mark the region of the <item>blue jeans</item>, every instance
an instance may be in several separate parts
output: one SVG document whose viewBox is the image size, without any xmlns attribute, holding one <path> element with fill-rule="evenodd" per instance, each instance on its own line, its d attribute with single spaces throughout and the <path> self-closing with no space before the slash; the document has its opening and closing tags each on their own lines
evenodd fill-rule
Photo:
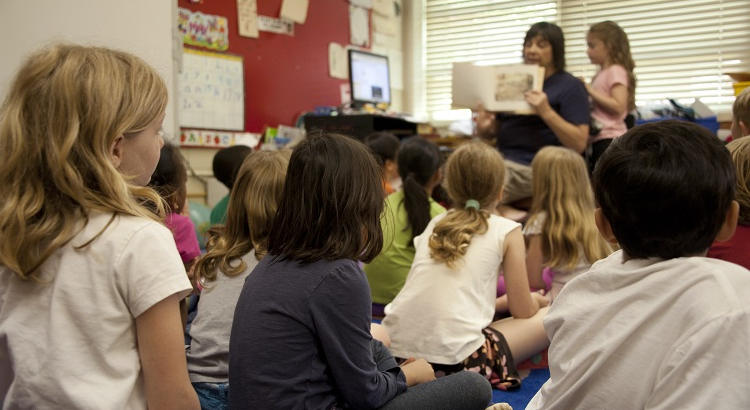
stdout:
<svg viewBox="0 0 750 410">
<path fill-rule="evenodd" d="M 199 383 L 197 382 L 192 384 L 200 401 L 201 409 L 206 410 L 228 410 L 229 406 L 228 396 L 229 392 L 229 383 Z"/>
</svg>

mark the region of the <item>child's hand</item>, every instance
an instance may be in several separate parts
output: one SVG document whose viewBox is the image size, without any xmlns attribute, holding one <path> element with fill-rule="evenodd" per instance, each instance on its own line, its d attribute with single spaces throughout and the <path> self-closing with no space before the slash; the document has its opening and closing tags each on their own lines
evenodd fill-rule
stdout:
<svg viewBox="0 0 750 410">
<path fill-rule="evenodd" d="M 544 290 L 538 290 L 540 291 L 532 292 L 531 297 L 535 300 L 539 307 L 540 308 L 546 307 L 550 304 L 550 300 L 548 296 L 547 297 Z"/>
<path fill-rule="evenodd" d="M 406 378 L 407 386 L 413 386 L 435 380 L 435 376 L 434 371 L 429 363 L 423 359 L 412 359 L 412 361 L 408 360 L 400 366 Z"/>
<path fill-rule="evenodd" d="M 583 84 L 586 89 L 586 91 L 590 93 L 591 89 L 591 87 L 589 83 L 588 83 L 584 77 L 579 77 L 579 79 Z"/>
</svg>

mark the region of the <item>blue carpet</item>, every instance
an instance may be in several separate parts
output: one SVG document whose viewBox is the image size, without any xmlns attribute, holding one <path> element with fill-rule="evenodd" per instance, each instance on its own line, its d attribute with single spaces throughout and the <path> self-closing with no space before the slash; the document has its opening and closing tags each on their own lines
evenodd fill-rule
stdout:
<svg viewBox="0 0 750 410">
<path fill-rule="evenodd" d="M 505 402 L 511 405 L 514 410 L 524 409 L 528 403 L 545 382 L 550 378 L 549 368 L 539 369 L 531 370 L 529 375 L 522 380 L 520 389 L 510 392 L 493 389 L 493 403 Z"/>
</svg>

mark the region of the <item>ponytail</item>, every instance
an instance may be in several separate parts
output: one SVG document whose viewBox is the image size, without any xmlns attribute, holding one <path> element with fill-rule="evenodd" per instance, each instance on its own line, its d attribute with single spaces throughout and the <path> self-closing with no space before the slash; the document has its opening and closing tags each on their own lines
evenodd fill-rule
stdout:
<svg viewBox="0 0 750 410">
<path fill-rule="evenodd" d="M 412 137 L 403 142 L 397 154 L 398 170 L 403 182 L 403 203 L 407 216 L 408 226 L 404 227 L 404 232 L 411 230 L 411 237 L 409 241 L 409 246 L 413 246 L 413 239 L 422 233 L 431 219 L 430 206 L 430 200 L 426 188 L 438 171 L 440 164 L 440 153 L 438 147 L 433 143 L 420 137 Z"/>
<path fill-rule="evenodd" d="M 449 211 L 445 217 L 437 223 L 429 240 L 430 256 L 436 261 L 445 263 L 452 268 L 457 260 L 465 255 L 471 241 L 474 235 L 480 235 L 487 232 L 488 224 L 489 212 L 484 210 L 473 207 L 467 207 L 463 209 L 457 209 Z"/>
</svg>

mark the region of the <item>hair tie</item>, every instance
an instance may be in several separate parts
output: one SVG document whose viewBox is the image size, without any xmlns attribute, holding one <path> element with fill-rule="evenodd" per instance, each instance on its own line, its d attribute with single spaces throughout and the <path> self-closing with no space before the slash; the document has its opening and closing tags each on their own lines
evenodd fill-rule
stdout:
<svg viewBox="0 0 750 410">
<path fill-rule="evenodd" d="M 478 201 L 474 199 L 470 199 L 466 201 L 465 205 L 465 209 L 471 208 L 478 209 L 476 210 L 480 209 L 480 205 Z"/>
</svg>

